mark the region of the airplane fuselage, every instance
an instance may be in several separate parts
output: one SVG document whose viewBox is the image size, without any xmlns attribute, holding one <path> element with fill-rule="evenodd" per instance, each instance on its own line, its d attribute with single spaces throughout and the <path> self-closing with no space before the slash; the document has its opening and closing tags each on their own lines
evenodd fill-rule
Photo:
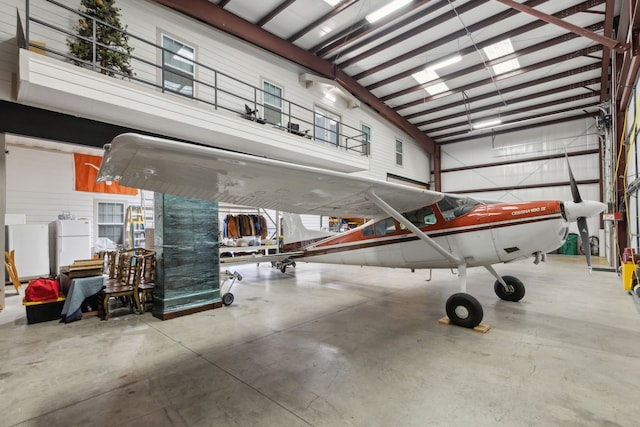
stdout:
<svg viewBox="0 0 640 427">
<path fill-rule="evenodd" d="M 568 232 L 568 225 L 562 214 L 562 201 L 536 201 L 532 202 L 488 204 L 480 203 L 472 205 L 454 207 L 450 204 L 440 202 L 403 215 L 444 249 L 464 260 L 469 267 L 506 262 L 531 256 L 535 252 L 548 252 L 556 249 L 564 243 Z M 455 267 L 456 263 L 444 257 L 392 217 L 373 221 L 352 230 L 304 245 L 287 245 L 286 251 L 303 251 L 302 260 L 312 262 L 407 268 L 442 268 Z"/>
</svg>

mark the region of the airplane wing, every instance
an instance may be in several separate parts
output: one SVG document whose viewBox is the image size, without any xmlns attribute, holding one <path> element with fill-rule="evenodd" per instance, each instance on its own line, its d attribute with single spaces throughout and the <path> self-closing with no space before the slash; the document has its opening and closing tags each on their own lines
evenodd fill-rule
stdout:
<svg viewBox="0 0 640 427">
<path fill-rule="evenodd" d="M 338 216 L 378 217 L 386 214 L 365 196 L 365 192 L 373 190 L 375 194 L 396 210 L 402 212 L 414 209 L 437 202 L 443 197 L 443 193 L 425 190 L 388 182 L 332 171 L 176 141 L 128 133 L 117 136 L 107 147 L 98 176 L 98 181 L 119 181 L 122 185 L 164 193 L 214 200 L 232 204 L 278 210 L 293 213 Z"/>
</svg>

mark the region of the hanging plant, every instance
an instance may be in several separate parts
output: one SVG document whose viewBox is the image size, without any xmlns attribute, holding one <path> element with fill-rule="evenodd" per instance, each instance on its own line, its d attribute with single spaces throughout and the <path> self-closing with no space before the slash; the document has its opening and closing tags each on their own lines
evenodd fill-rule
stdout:
<svg viewBox="0 0 640 427">
<path fill-rule="evenodd" d="M 120 21 L 120 9 L 115 6 L 115 0 L 81 0 L 81 7 L 80 12 L 93 18 L 81 17 L 73 29 L 79 37 L 67 40 L 70 52 L 78 60 L 73 62 L 77 65 L 84 65 L 93 61 L 93 27 L 95 21 L 96 61 L 101 73 L 111 76 L 119 74 L 129 78 L 134 74 L 129 62 L 132 49 L 128 44 L 127 26 L 123 27 Z"/>
</svg>

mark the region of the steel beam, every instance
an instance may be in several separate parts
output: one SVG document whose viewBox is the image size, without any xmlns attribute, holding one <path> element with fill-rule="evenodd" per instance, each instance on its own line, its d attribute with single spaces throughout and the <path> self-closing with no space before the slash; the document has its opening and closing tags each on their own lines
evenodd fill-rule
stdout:
<svg viewBox="0 0 640 427">
<path fill-rule="evenodd" d="M 409 9 L 405 8 L 380 20 L 374 25 L 363 19 L 351 25 L 346 29 L 334 35 L 312 47 L 310 51 L 319 56 L 325 57 L 339 50 L 345 45 L 353 43 L 371 32 L 388 24 L 403 15 L 407 14 L 433 0 L 420 0 L 414 2 Z M 399 29 L 413 21 L 425 17 L 443 7 L 447 6 L 447 2 L 438 2 L 437 4 L 423 10 L 408 18 L 384 28 L 376 37 L 383 37 L 388 34 Z M 356 47 L 352 46 L 340 52 L 340 56 L 350 51 Z M 327 60 L 334 62 L 335 56 Z"/>
<path fill-rule="evenodd" d="M 576 57 L 587 55 L 602 49 L 602 45 L 593 45 L 593 46 L 563 55 L 525 67 L 472 83 L 431 96 L 422 98 L 394 107 L 396 111 L 419 105 L 464 91 L 481 86 L 512 77 L 569 60 Z"/>
<path fill-rule="evenodd" d="M 560 27 L 596 42 L 610 48 L 620 52 L 623 52 L 629 49 L 629 45 L 620 43 L 616 40 L 588 31 L 583 28 L 567 22 L 563 20 L 536 10 L 526 5 L 510 0 L 495 0 L 518 11 L 523 12 L 549 23 Z"/>
<path fill-rule="evenodd" d="M 571 96 L 546 102 L 519 108 L 510 108 L 499 114 L 502 119 L 503 118 L 515 115 L 551 107 L 558 106 L 562 104 L 574 102 L 599 96 L 599 93 L 590 92 L 582 94 Z M 435 133 L 450 129 L 459 128 L 469 124 L 465 116 L 465 120 L 439 127 L 426 129 L 425 132 L 430 133 Z M 488 106 L 485 108 L 489 109 L 492 107 Z M 486 119 L 486 117 L 482 118 L 478 120 Z"/>
<path fill-rule="evenodd" d="M 470 54 L 476 54 L 477 50 L 491 45 L 508 38 L 512 38 L 546 25 L 545 21 L 537 20 L 520 27 L 498 35 L 468 47 L 460 49 L 457 53 L 462 56 Z M 438 62 L 438 59 L 434 61 L 415 67 L 366 86 L 370 91 L 409 76 L 429 66 Z M 575 14 L 587 11 L 596 5 L 602 4 L 606 0 L 589 0 L 582 3 L 563 10 L 554 14 L 554 16 L 561 17 L 571 16 Z M 578 35 L 571 33 L 566 33 L 551 40 L 534 45 L 519 51 L 520 56 L 534 51 L 535 47 L 542 48 L 547 47 L 546 43 L 559 43 L 579 37 Z M 591 31 L 600 31 L 603 27 L 603 23 L 596 23 L 586 28 Z M 447 42 L 444 38 L 431 43 L 436 48 L 440 45 Z M 496 58 L 500 60 L 503 58 Z"/>
<path fill-rule="evenodd" d="M 435 43 L 429 43 L 412 50 L 360 73 L 354 76 L 357 81 L 377 73 L 387 68 L 407 60 L 412 59 L 444 43 L 452 41 L 464 36 L 470 32 L 479 31 L 487 27 L 517 14 L 518 12 L 514 10 L 507 10 L 471 25 L 467 28 L 456 31 L 440 39 Z M 476 1 L 469 2 L 462 6 L 456 9 L 460 13 L 465 12 L 486 2 L 482 1 Z M 390 47 L 390 41 L 369 50 L 370 54 L 378 53 L 383 48 Z M 528 4 L 537 5 L 543 3 L 548 0 L 529 0 Z M 340 66 L 344 68 L 349 64 L 341 63 Z M 366 56 L 360 55 L 357 57 L 361 59 Z M 422 30 L 428 29 L 428 26 Z M 453 16 L 456 16 L 454 12 Z"/>
<path fill-rule="evenodd" d="M 576 37 L 578 37 L 572 34 L 562 35 L 557 37 L 520 50 L 504 56 L 468 67 L 450 74 L 444 75 L 439 78 L 398 91 L 391 94 L 380 97 L 382 101 L 386 102 L 392 99 L 411 93 L 423 90 L 427 87 L 439 82 L 446 82 L 453 79 L 473 73 L 514 58 L 536 52 L 561 43 Z M 603 28 L 601 23 L 590 27 L 595 28 Z"/>
<path fill-rule="evenodd" d="M 340 13 L 345 10 L 359 1 L 360 0 L 348 0 L 341 3 L 334 8 L 328 13 L 319 18 L 300 30 L 286 40 L 292 43 L 300 38 L 306 34 L 310 31 L 323 23 L 327 20 Z"/>
<path fill-rule="evenodd" d="M 256 23 L 257 26 L 262 27 L 267 23 L 274 18 L 297 0 L 285 0 L 279 5 L 275 8 L 269 12 Z"/>
<path fill-rule="evenodd" d="M 505 121 L 499 126 L 501 127 L 522 122 L 527 119 L 527 121 L 555 115 L 598 106 L 599 102 L 592 102 L 594 103 L 585 104 L 581 106 L 562 109 L 530 116 L 525 119 L 517 119 L 509 121 Z M 446 141 L 438 142 L 439 145 L 444 145 L 450 143 L 476 138 L 485 137 L 488 135 L 494 135 L 499 134 L 494 129 L 488 128 L 475 133 L 476 135 L 469 137 L 463 138 L 453 141 Z M 467 135 L 471 132 L 468 130 L 463 130 L 440 135 L 437 137 L 441 139 L 462 135 Z M 501 131 L 503 133 L 515 132 L 520 130 L 540 126 L 532 125 L 529 125 L 517 128 L 512 128 Z M 585 111 L 583 117 L 594 117 L 598 115 L 598 112 L 589 113 Z M 570 121 L 573 118 L 566 118 L 564 119 L 558 119 L 558 122 Z M 545 126 L 553 122 L 544 122 Z"/>
<path fill-rule="evenodd" d="M 586 66 L 580 67 L 540 78 L 532 82 L 528 82 L 500 89 L 500 93 L 504 94 L 528 88 L 571 76 L 595 70 L 600 68 L 600 63 L 597 62 Z M 421 111 L 404 116 L 408 121 L 422 116 L 441 112 L 448 109 L 458 107 L 464 105 L 465 103 L 469 105 L 475 102 L 496 96 L 495 90 L 487 93 L 470 98 L 467 98 L 430 109 Z M 420 127 L 422 123 L 415 123 L 416 126 Z"/>
<path fill-rule="evenodd" d="M 559 95 L 561 92 L 583 88 L 589 89 L 588 86 L 598 84 L 600 81 L 599 77 L 545 90 L 527 95 L 507 100 L 507 108 L 519 103 L 532 100 L 552 95 Z M 467 108 L 465 112 L 443 116 L 437 116 L 432 119 L 414 123 L 419 128 L 428 125 L 454 119 L 464 116 L 466 119 L 470 115 L 489 110 L 505 107 L 505 103 L 501 101 L 495 103 L 481 106 L 474 110 Z M 592 94 L 600 94 L 596 91 L 591 91 Z M 504 95 L 504 90 L 500 92 Z M 469 100 L 466 105 L 470 105 Z M 556 102 L 562 102 L 561 99 Z"/>
</svg>

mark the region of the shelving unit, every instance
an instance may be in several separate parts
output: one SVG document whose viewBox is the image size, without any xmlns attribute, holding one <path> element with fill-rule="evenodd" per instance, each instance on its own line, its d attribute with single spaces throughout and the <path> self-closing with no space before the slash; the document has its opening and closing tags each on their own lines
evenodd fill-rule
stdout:
<svg viewBox="0 0 640 427">
<path fill-rule="evenodd" d="M 242 258 L 253 258 L 265 255 L 271 255 L 279 253 L 279 249 L 277 244 L 266 245 L 264 240 L 261 245 L 247 246 L 219 246 L 221 263 L 230 258 L 234 258 L 234 261 L 238 261 Z M 228 215 L 258 215 L 266 218 L 267 222 L 277 229 L 276 221 L 278 216 L 277 212 L 268 212 L 263 209 L 250 208 L 246 207 L 230 205 L 219 205 L 220 224 L 222 225 L 223 219 Z M 274 241 L 278 231 L 274 233 L 267 233 L 267 240 Z M 248 240 L 256 236 L 241 236 L 236 239 L 236 242 L 245 238 Z"/>
</svg>

